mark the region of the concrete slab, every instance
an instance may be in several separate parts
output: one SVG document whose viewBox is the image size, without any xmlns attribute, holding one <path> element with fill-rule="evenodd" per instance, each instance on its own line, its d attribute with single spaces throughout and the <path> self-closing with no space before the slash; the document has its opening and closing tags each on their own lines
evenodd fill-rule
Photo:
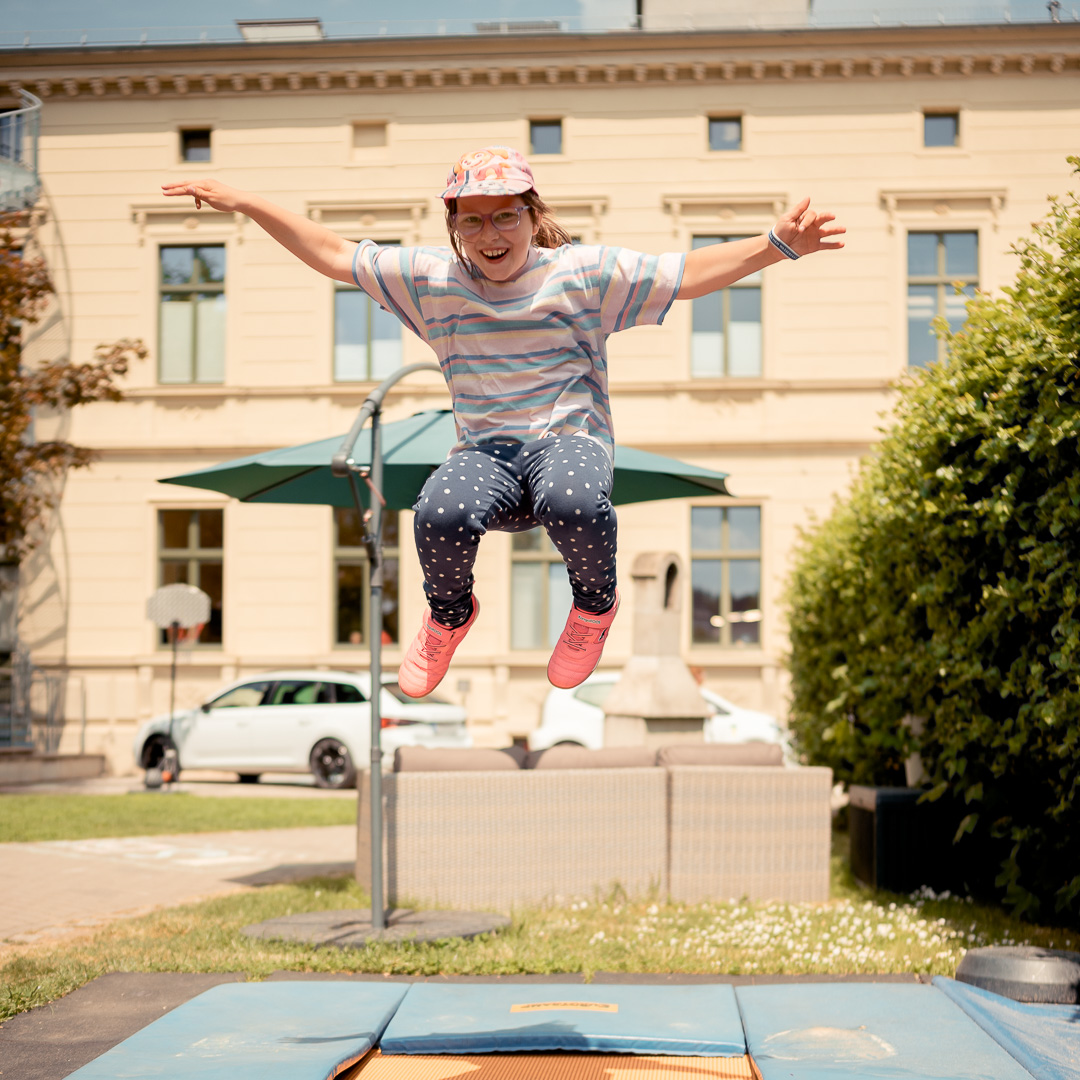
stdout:
<svg viewBox="0 0 1080 1080">
<path fill-rule="evenodd" d="M 349 909 L 293 914 L 244 927 L 242 932 L 247 936 L 262 940 L 282 940 L 320 946 L 361 947 L 373 941 L 426 943 L 452 938 L 468 939 L 506 927 L 512 922 L 508 917 L 492 913 L 443 910 L 414 911 L 406 909 L 396 909 L 388 912 L 386 928 L 378 931 L 372 930 L 370 910 Z"/>
<path fill-rule="evenodd" d="M 35 752 L 30 754 L 10 753 L 0 754 L 0 786 L 9 786 L 16 791 L 31 785 L 97 778 L 104 773 L 106 764 L 104 754 L 40 754 Z"/>
</svg>

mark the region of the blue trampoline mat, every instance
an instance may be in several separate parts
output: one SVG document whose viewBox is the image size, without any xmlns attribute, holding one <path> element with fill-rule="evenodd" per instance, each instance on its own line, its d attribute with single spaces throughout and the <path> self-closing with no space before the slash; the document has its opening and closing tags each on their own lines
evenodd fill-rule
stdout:
<svg viewBox="0 0 1080 1080">
<path fill-rule="evenodd" d="M 361 1058 L 372 1047 L 410 987 L 401 983 L 307 982 L 236 983 L 217 986 L 182 1005 L 72 1074 L 80 1080 L 150 1080 L 159 1076 L 179 1080 L 235 1080 L 239 1077 L 257 1077 L 261 1080 L 327 1080 Z"/>
<path fill-rule="evenodd" d="M 735 993 L 742 1014 L 748 1049 L 763 1080 L 840 1080 L 849 1076 L 867 1080 L 1031 1080 L 1031 1075 L 977 1025 L 942 991 L 927 985 L 845 983 L 739 987 Z"/>
<path fill-rule="evenodd" d="M 383 1054 L 462 1054 L 558 1050 L 657 1055 L 741 1056 L 747 1051 L 733 988 L 728 985 L 661 986 L 614 986 L 489 984 L 476 985 L 416 983 L 384 1032 L 379 1046 Z"/>
<path fill-rule="evenodd" d="M 1080 1075 L 1080 1006 L 1021 1003 L 962 982 L 938 976 L 932 982 L 955 1003 L 990 1036 L 1040 1080 L 1073 1080 Z"/>
</svg>

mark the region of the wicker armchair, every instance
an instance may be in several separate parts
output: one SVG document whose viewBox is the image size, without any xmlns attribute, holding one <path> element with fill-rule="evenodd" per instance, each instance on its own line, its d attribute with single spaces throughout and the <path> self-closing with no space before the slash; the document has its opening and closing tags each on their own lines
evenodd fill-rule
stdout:
<svg viewBox="0 0 1080 1080">
<path fill-rule="evenodd" d="M 667 768 L 670 788 L 669 846 L 669 887 L 672 900 L 688 902 L 746 897 L 787 901 L 820 901 L 828 899 L 831 832 L 830 794 L 833 776 L 830 769 L 671 765 Z"/>
</svg>

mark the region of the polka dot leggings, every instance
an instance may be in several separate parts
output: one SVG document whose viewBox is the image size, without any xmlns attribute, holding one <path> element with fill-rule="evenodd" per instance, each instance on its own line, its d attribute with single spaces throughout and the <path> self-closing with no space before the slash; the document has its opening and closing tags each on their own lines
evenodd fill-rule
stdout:
<svg viewBox="0 0 1080 1080">
<path fill-rule="evenodd" d="M 428 602 L 436 621 L 451 628 L 462 625 L 472 614 L 473 569 L 479 541 L 486 531 L 522 531 L 543 525 L 567 566 L 576 607 L 590 613 L 608 612 L 615 600 L 616 515 L 610 501 L 613 477 L 612 466 L 605 449 L 593 439 L 577 436 L 560 436 L 525 442 L 499 441 L 456 452 L 429 477 L 415 505 L 414 535 L 423 571 Z"/>
</svg>

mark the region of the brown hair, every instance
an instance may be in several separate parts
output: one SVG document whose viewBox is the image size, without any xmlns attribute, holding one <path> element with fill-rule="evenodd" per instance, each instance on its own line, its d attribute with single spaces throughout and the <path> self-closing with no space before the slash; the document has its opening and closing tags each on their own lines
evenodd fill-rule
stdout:
<svg viewBox="0 0 1080 1080">
<path fill-rule="evenodd" d="M 540 197 L 533 188 L 519 194 L 528 209 L 533 224 L 539 226 L 533 242 L 536 247 L 553 249 L 573 242 L 569 233 L 556 221 L 552 210 Z M 476 269 L 461 249 L 459 236 L 453 224 L 453 218 L 457 211 L 457 199 L 448 199 L 446 203 L 445 218 L 451 246 L 460 261 L 476 273 Z"/>
</svg>

